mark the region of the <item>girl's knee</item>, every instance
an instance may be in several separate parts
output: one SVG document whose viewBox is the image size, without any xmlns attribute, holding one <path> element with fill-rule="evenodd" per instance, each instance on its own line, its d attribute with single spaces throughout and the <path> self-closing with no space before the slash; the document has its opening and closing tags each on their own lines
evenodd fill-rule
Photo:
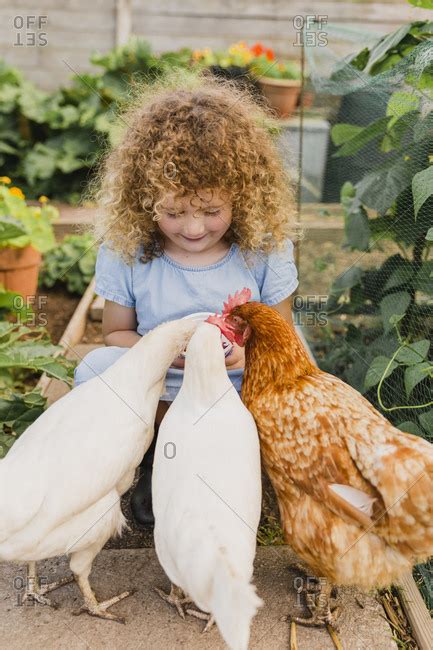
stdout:
<svg viewBox="0 0 433 650">
<path fill-rule="evenodd" d="M 77 386 L 82 383 L 99 375 L 109 367 L 129 349 L 115 346 L 104 347 L 106 346 L 91 350 L 81 361 L 74 370 L 74 386 Z"/>
</svg>

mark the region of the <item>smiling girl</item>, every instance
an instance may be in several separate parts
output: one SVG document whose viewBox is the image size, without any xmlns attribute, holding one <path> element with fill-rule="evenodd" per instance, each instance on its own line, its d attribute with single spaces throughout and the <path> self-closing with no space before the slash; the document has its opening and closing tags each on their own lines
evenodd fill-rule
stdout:
<svg viewBox="0 0 433 650">
<path fill-rule="evenodd" d="M 174 88 L 158 82 L 146 89 L 139 104 L 123 117 L 127 127 L 120 143 L 108 156 L 103 167 L 102 183 L 98 196 L 102 214 L 95 226 L 96 238 L 104 243 L 99 247 L 96 269 L 96 293 L 104 297 L 103 334 L 106 346 L 90 352 L 77 367 L 75 374 L 76 385 L 101 373 L 147 332 L 163 322 L 187 316 L 195 312 L 218 312 L 229 295 L 244 287 L 251 288 L 252 298 L 274 307 L 287 319 L 291 318 L 291 295 L 298 285 L 290 235 L 293 224 L 293 191 L 274 144 L 265 126 L 267 113 L 248 94 L 229 83 L 201 76 Z M 142 474 L 132 495 L 131 504 L 135 521 L 140 527 L 153 523 L 150 486 L 154 443 L 141 463 Z M 169 370 L 156 417 L 156 429 L 181 386 L 183 375 L 183 357 L 178 357 Z M 241 389 L 244 362 L 243 349 L 236 346 L 226 358 L 228 375 L 237 391 Z"/>
</svg>

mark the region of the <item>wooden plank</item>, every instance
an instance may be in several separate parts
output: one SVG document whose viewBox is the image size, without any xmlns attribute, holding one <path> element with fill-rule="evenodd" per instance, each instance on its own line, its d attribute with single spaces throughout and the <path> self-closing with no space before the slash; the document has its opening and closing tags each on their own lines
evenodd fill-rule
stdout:
<svg viewBox="0 0 433 650">
<path fill-rule="evenodd" d="M 400 581 L 401 590 L 399 592 L 400 601 L 411 626 L 413 634 L 420 650 L 430 650 L 433 646 L 433 623 L 423 599 L 411 573 L 407 573 Z"/>
<path fill-rule="evenodd" d="M 131 32 L 132 15 L 131 10 L 131 0 L 117 0 L 116 7 L 115 41 L 116 46 L 122 46 L 128 42 Z"/>
<path fill-rule="evenodd" d="M 402 24 L 407 21 L 432 19 L 429 11 L 413 7 L 403 0 L 387 2 L 351 2 L 334 0 L 323 2 L 319 0 L 293 0 L 289 3 L 285 0 L 241 0 L 220 2 L 222 0 L 190 0 L 179 5 L 178 0 L 166 0 L 157 4 L 145 3 L 134 0 L 133 5 L 133 12 L 134 22 L 140 16 L 159 16 L 169 17 L 182 16 L 190 18 L 197 17 L 212 17 L 223 20 L 251 18 L 259 21 L 263 19 L 271 18 L 275 21 L 287 19 L 292 20 L 294 16 L 316 15 L 326 16 L 329 22 L 345 22 L 349 20 L 363 24 L 375 22 L 389 22 Z"/>
<path fill-rule="evenodd" d="M 95 278 L 93 278 L 82 297 L 59 342 L 62 349 L 55 352 L 53 356 L 55 357 L 68 352 L 70 348 L 79 343 L 84 333 L 86 325 L 87 314 L 94 297 Z M 46 396 L 51 383 L 60 381 L 48 376 L 44 373 L 40 378 L 37 384 L 36 388 L 40 390 L 42 394 Z"/>
<path fill-rule="evenodd" d="M 44 395 L 47 399 L 47 405 L 48 407 L 56 401 L 68 393 L 70 389 L 63 381 L 52 379 L 48 385 Z M 98 344 L 81 344 L 79 343 L 67 351 L 65 355 L 68 359 L 74 360 L 79 363 L 87 353 L 101 346 Z"/>
</svg>

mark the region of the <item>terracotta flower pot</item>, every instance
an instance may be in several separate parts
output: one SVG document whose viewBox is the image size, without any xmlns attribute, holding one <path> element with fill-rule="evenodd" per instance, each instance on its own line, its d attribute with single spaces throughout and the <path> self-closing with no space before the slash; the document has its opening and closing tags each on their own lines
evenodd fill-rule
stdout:
<svg viewBox="0 0 433 650">
<path fill-rule="evenodd" d="M 300 92 L 301 80 L 276 79 L 265 77 L 259 77 L 257 80 L 261 88 L 263 93 L 270 105 L 276 112 L 279 117 L 286 118 L 290 116 L 295 111 L 297 107 Z"/>
<path fill-rule="evenodd" d="M 0 283 L 8 290 L 20 293 L 24 298 L 35 295 L 37 290 L 39 269 L 41 262 L 41 253 L 29 245 L 23 248 L 18 248 L 10 247 L 0 248 Z"/>
</svg>

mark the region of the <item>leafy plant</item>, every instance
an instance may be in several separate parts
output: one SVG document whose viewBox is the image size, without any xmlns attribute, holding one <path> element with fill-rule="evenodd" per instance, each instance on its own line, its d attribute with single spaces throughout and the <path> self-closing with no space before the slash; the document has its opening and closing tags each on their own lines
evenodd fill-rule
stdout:
<svg viewBox="0 0 433 650">
<path fill-rule="evenodd" d="M 45 372 L 50 376 L 64 381 L 70 385 L 72 384 L 72 371 L 74 364 L 61 356 L 53 357 L 54 353 L 62 350 L 61 346 L 52 344 L 47 330 L 43 327 L 29 327 L 23 324 L 6 321 L 0 321 L 0 390 L 6 388 L 26 387 L 25 381 L 30 373 L 41 374 Z"/>
<path fill-rule="evenodd" d="M 28 206 L 22 191 L 16 187 L 7 188 L 3 183 L 0 188 L 0 248 L 10 247 L 21 248 L 31 245 L 36 249 L 43 253 L 50 249 L 54 245 L 55 240 L 52 222 L 58 215 L 58 210 L 44 202 L 39 206 Z M 3 182 L 8 181 L 8 177 L 3 177 Z"/>
<path fill-rule="evenodd" d="M 376 143 L 378 152 L 385 155 L 380 164 L 371 163 L 369 170 L 358 183 L 344 183 L 341 192 L 341 201 L 344 208 L 346 248 L 364 253 L 380 248 L 383 241 L 392 242 L 398 251 L 386 259 L 379 268 L 364 269 L 354 264 L 334 280 L 331 288 L 327 306 L 330 317 L 335 319 L 335 313 L 364 317 L 359 325 L 345 324 L 343 337 L 331 336 L 329 348 L 322 362 L 322 367 L 338 374 L 360 391 L 400 429 L 432 439 L 433 423 L 433 352 L 431 348 L 433 279 L 431 220 L 433 205 L 433 63 L 425 48 L 433 33 L 433 23 L 416 22 L 380 39 L 372 48 L 363 50 L 351 60 L 351 65 L 375 78 L 371 83 L 372 91 L 378 92 L 382 78 L 389 79 L 386 115 L 365 126 L 350 124 L 336 124 L 332 130 L 332 138 L 337 148 L 336 156 L 345 158 L 357 155 L 367 144 Z M 395 65 L 399 74 L 392 75 Z"/>
<path fill-rule="evenodd" d="M 40 392 L 35 390 L 24 394 L 13 392 L 0 397 L 0 458 L 4 457 L 17 439 L 26 429 L 30 425 L 42 414 L 46 407 L 46 398 Z"/>
<path fill-rule="evenodd" d="M 218 50 L 214 51 L 208 47 L 201 50 L 195 50 L 192 54 L 193 61 L 198 65 L 206 67 L 217 66 L 224 68 L 229 68 L 233 67 L 247 70 L 257 77 L 264 76 L 279 79 L 290 79 L 297 80 L 301 78 L 301 73 L 299 65 L 293 61 L 277 61 L 273 50 L 260 43 L 257 43 L 250 47 L 243 41 L 233 44 L 226 50 Z"/>
<path fill-rule="evenodd" d="M 249 67 L 251 72 L 257 77 L 265 77 L 277 79 L 297 80 L 301 80 L 301 70 L 299 65 L 294 61 L 287 61 L 271 63 L 265 55 L 261 55 L 252 61 Z"/>
<path fill-rule="evenodd" d="M 26 195 L 35 198 L 42 193 L 51 197 L 66 199 L 72 203 L 78 202 L 99 159 L 108 144 L 114 142 L 118 136 L 119 126 L 116 119 L 117 109 L 122 106 L 136 86 L 143 82 L 150 83 L 162 75 L 171 67 L 188 67 L 192 51 L 185 48 L 177 52 L 166 52 L 161 55 L 154 55 L 145 41 L 133 37 L 125 46 L 115 48 L 104 55 L 94 54 L 90 61 L 101 69 L 98 73 L 74 75 L 70 84 L 50 93 L 39 90 L 22 76 L 20 72 L 0 61 L 0 163 L 23 189 Z"/>
<path fill-rule="evenodd" d="M 44 256 L 43 264 L 39 278 L 40 286 L 44 286 L 50 288 L 54 286 L 57 282 L 65 284 L 68 291 L 74 293 L 82 295 L 86 289 L 95 272 L 96 254 L 96 248 L 92 237 L 89 233 L 81 235 L 66 235 L 62 242 L 57 245 Z"/>
<path fill-rule="evenodd" d="M 18 322 L 0 321 L 0 458 L 4 457 L 10 448 L 27 427 L 39 417 L 46 407 L 46 399 L 38 390 L 28 388 L 43 371 L 49 376 L 59 379 L 71 386 L 75 363 L 60 355 L 53 357 L 62 347 L 52 344 L 48 332 L 42 327 L 29 327 Z M 9 315 L 14 315 L 24 319 L 31 316 L 31 309 L 27 307 L 24 311 L 16 308 L 17 303 L 14 299 L 18 294 L 3 291 L 0 295 L 3 310 L 9 309 Z"/>
</svg>

